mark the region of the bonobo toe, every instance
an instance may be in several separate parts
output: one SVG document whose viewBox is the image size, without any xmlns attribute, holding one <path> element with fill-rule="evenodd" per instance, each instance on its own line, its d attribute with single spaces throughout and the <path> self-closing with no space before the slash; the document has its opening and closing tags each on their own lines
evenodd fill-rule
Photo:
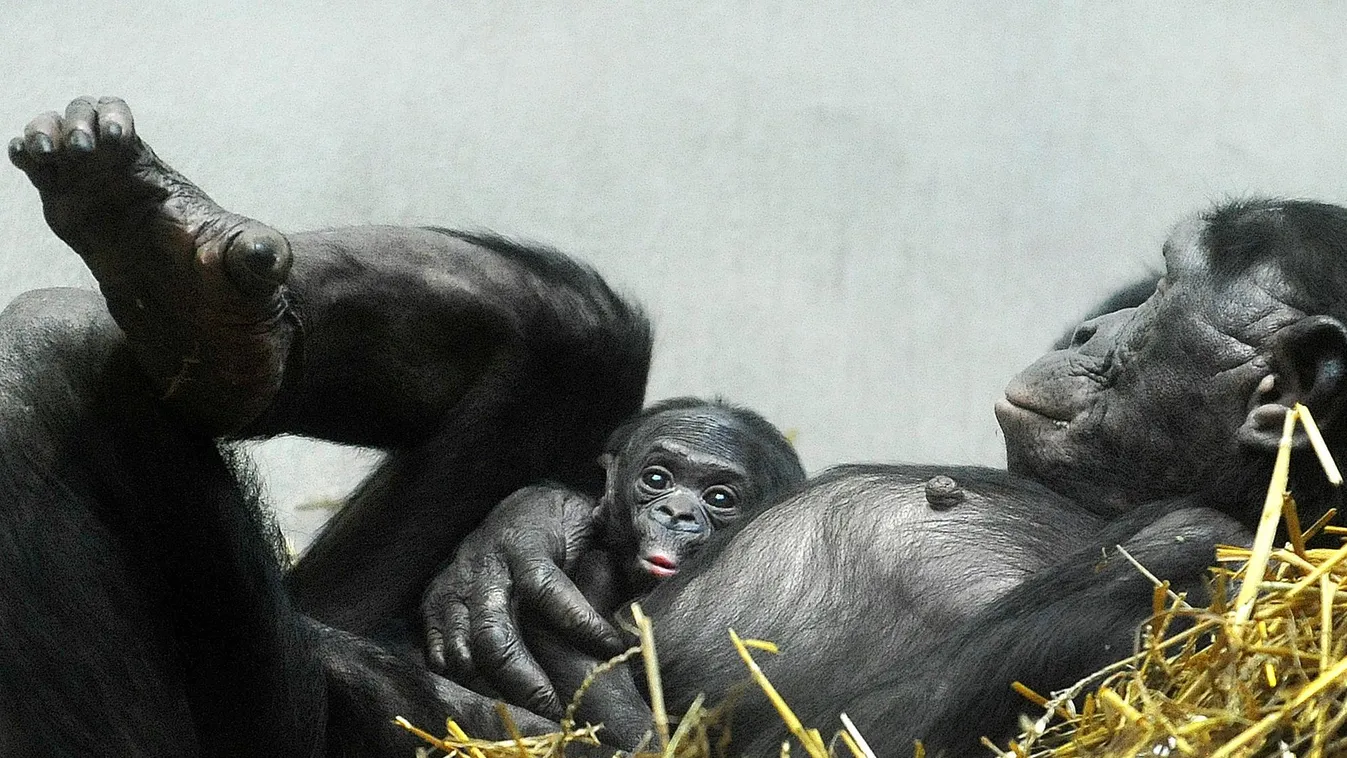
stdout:
<svg viewBox="0 0 1347 758">
<path fill-rule="evenodd" d="M 85 153 L 92 152 L 95 146 L 93 138 L 91 134 L 80 130 L 72 130 L 67 137 L 68 144 L 70 149 L 78 153 Z"/>
<path fill-rule="evenodd" d="M 16 137 L 11 139 L 8 145 L 8 155 L 12 164 L 21 169 L 25 169 L 31 164 L 24 150 L 24 140 L 20 137 Z"/>
<path fill-rule="evenodd" d="M 229 279 L 242 292 L 249 295 L 262 295 L 270 293 L 285 282 L 293 260 L 288 241 L 277 231 L 261 224 L 256 224 L 240 234 L 229 246 L 225 254 L 225 265 Z"/>
</svg>

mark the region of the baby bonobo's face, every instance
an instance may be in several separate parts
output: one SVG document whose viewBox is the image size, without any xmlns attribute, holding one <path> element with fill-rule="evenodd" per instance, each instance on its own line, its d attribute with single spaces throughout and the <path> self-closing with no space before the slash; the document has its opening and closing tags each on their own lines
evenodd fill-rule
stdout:
<svg viewBox="0 0 1347 758">
<path fill-rule="evenodd" d="M 745 508 L 762 500 L 749 474 L 753 456 L 743 429 L 731 419 L 707 411 L 664 412 L 644 422 L 615 461 L 613 514 L 627 513 L 628 519 L 612 519 L 609 538 L 621 546 L 621 560 L 627 562 L 629 578 L 637 586 L 647 586 L 677 573 L 682 563 L 703 546 L 715 531 L 740 518 Z"/>
</svg>

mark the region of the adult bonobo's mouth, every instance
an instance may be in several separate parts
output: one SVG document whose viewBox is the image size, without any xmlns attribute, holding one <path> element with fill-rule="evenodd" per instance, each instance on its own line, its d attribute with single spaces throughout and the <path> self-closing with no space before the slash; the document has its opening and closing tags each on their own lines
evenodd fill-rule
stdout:
<svg viewBox="0 0 1347 758">
<path fill-rule="evenodd" d="M 996 403 L 996 414 L 1003 424 L 1013 419 L 1023 423 L 1049 423 L 1060 428 L 1066 426 L 1088 408 L 1105 380 L 1106 359 L 1063 350 L 1050 353 L 1037 360 L 1009 382 L 1004 393 L 1004 399 Z"/>
<path fill-rule="evenodd" d="M 678 570 L 678 564 L 676 560 L 666 555 L 657 553 L 642 557 L 638 561 L 641 568 L 650 574 L 658 578 L 667 578 L 676 574 Z"/>
<path fill-rule="evenodd" d="M 1039 417 L 1043 420 L 1051 421 L 1058 426 L 1064 426 L 1073 418 L 1075 414 L 1062 409 L 1045 407 L 1038 398 L 1031 395 L 1012 393 L 1008 387 L 1005 396 L 997 401 L 995 405 L 995 411 L 999 418 L 1003 414 L 1019 413 Z"/>
</svg>

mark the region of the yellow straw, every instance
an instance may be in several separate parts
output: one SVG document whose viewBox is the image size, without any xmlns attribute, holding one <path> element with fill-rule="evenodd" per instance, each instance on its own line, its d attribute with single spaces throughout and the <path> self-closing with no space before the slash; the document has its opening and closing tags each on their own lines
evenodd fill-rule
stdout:
<svg viewBox="0 0 1347 758">
<path fill-rule="evenodd" d="M 749 652 L 748 647 L 735 630 L 730 629 L 729 633 L 732 641 L 749 670 L 752 677 L 768 697 L 791 732 L 800 742 L 808 754 L 813 758 L 828 758 L 827 750 L 816 730 L 806 729 L 763 672 Z"/>
<path fill-rule="evenodd" d="M 1334 486 L 1342 485 L 1343 478 L 1308 408 L 1297 402 L 1293 407 L 1293 412 L 1297 413 L 1300 419 L 1312 446 L 1329 480 Z"/>
<path fill-rule="evenodd" d="M 650 620 L 643 612 L 639 604 L 632 604 L 631 609 L 633 618 L 638 628 L 650 697 L 650 702 L 655 728 L 660 740 L 661 752 L 668 747 L 670 739 L 669 724 L 653 637 L 653 626 Z"/>
<path fill-rule="evenodd" d="M 843 738 L 854 751 L 858 750 L 863 754 L 864 758 L 876 758 L 875 754 L 859 731 L 846 713 L 840 713 L 839 717 L 845 729 L 841 734 Z"/>
<path fill-rule="evenodd" d="M 1287 412 L 1272 476 L 1250 556 L 1236 604 L 1235 624 L 1240 626 L 1250 618 L 1257 592 L 1266 572 L 1267 563 L 1283 508 L 1283 499 L 1288 479 L 1293 430 L 1298 414 L 1294 408 Z"/>
<path fill-rule="evenodd" d="M 446 726 L 448 733 L 456 739 L 465 744 L 470 742 L 470 738 L 452 718 L 446 718 Z M 474 758 L 485 758 L 484 753 L 479 749 L 475 747 L 470 747 L 469 751 Z M 528 755 L 523 748 L 522 741 L 519 741 L 521 755 Z M 501 711 L 505 712 L 502 706 Z"/>
</svg>

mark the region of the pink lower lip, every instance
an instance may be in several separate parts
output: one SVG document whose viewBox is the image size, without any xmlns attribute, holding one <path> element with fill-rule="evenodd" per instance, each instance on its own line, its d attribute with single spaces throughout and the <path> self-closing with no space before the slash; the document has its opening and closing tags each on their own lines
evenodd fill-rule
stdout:
<svg viewBox="0 0 1347 758">
<path fill-rule="evenodd" d="M 652 556 L 649 558 L 640 558 L 640 565 L 649 573 L 657 577 L 666 578 L 675 575 L 678 571 L 676 562 L 664 556 Z"/>
</svg>

